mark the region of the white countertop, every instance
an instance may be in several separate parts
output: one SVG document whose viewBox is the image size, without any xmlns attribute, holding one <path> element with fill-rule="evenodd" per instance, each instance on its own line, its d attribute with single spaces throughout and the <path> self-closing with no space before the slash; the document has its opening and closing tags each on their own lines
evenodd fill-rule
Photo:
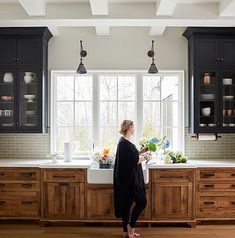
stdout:
<svg viewBox="0 0 235 238">
<path fill-rule="evenodd" d="M 31 159 L 0 159 L 0 167 L 29 167 L 50 168 L 89 168 L 91 164 L 90 160 L 79 159 L 75 159 L 70 162 L 64 162 L 64 161 L 60 159 L 57 163 L 52 163 L 52 160 L 47 159 L 43 160 Z M 223 160 L 225 159 L 206 159 L 204 160 L 190 160 L 186 162 L 188 163 L 176 164 L 164 164 L 160 162 L 157 162 L 153 164 L 152 163 L 146 166 L 146 167 L 150 169 L 163 168 L 188 168 L 209 167 L 235 167 L 235 160 L 231 159 Z"/>
<path fill-rule="evenodd" d="M 65 162 L 61 159 L 56 162 L 58 163 L 53 163 L 52 160 L 48 159 L 43 160 L 31 159 L 27 159 L 23 160 L 19 159 L 0 159 L 0 167 L 30 167 L 49 168 L 89 168 L 91 164 L 91 161 L 89 160 L 75 159 L 70 162 Z"/>
<path fill-rule="evenodd" d="M 159 168 L 192 168 L 211 167 L 235 167 L 235 160 L 233 159 L 207 159 L 203 160 L 188 160 L 187 163 L 182 163 L 176 164 L 178 163 L 172 164 L 164 164 L 163 162 L 159 161 L 156 162 L 148 165 L 146 166 L 150 169 Z"/>
</svg>

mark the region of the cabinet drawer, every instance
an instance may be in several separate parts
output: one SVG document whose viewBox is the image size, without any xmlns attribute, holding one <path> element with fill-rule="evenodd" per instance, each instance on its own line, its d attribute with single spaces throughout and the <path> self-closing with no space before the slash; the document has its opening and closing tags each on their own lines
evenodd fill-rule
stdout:
<svg viewBox="0 0 235 238">
<path fill-rule="evenodd" d="M 188 170 L 184 169 L 185 170 L 177 169 L 159 169 L 161 170 L 156 170 L 152 171 L 152 182 L 161 181 L 177 180 L 184 181 L 191 181 L 193 176 L 193 172 L 192 170 Z"/>
<path fill-rule="evenodd" d="M 22 169 L 14 168 L 16 169 L 8 168 L 0 168 L 0 181 L 6 180 L 11 181 L 18 180 L 25 181 L 29 181 L 38 180 L 40 177 L 40 171 L 39 169 L 35 169 L 27 168 Z"/>
<path fill-rule="evenodd" d="M 40 202 L 39 197 L 27 196 L 18 197 L 20 196 L 14 197 L 4 196 L 0 195 L 0 216 L 3 217 L 38 217 L 40 214 Z"/>
<path fill-rule="evenodd" d="M 54 169 L 52 170 L 44 170 L 43 175 L 44 173 L 44 181 L 52 181 L 50 182 L 57 181 L 67 181 L 80 182 L 84 182 L 85 180 L 85 171 L 83 170 L 78 169 L 76 170 L 72 169 L 68 169 L 64 170 L 65 169 L 60 170 Z"/>
<path fill-rule="evenodd" d="M 203 181 L 204 180 L 218 180 L 222 181 L 227 180 L 234 180 L 235 183 L 235 170 L 233 169 L 202 169 L 204 170 L 199 170 L 199 177 L 198 179 Z"/>
<path fill-rule="evenodd" d="M 6 181 L 8 182 L 0 181 L 0 192 L 4 192 L 19 193 L 37 192 L 41 191 L 40 190 L 40 186 L 39 182 L 12 182 Z"/>
<path fill-rule="evenodd" d="M 199 198 L 199 216 L 203 216 L 203 214 L 211 214 L 212 217 L 220 217 L 235 216 L 235 197 L 233 196 L 208 196 L 204 196 Z"/>
<path fill-rule="evenodd" d="M 218 192 L 229 191 L 234 192 L 235 195 L 235 180 L 234 182 L 228 183 L 220 183 L 201 182 L 199 183 L 199 187 L 198 187 L 200 192 L 211 191 Z"/>
</svg>

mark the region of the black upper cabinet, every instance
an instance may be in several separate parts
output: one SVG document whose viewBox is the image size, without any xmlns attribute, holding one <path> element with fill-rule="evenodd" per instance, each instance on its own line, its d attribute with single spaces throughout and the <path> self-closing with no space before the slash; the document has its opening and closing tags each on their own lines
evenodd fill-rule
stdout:
<svg viewBox="0 0 235 238">
<path fill-rule="evenodd" d="M 0 28 L 0 132 L 6 132 L 41 133 L 46 131 L 48 124 L 47 112 L 48 106 L 48 72 L 47 63 L 48 42 L 52 35 L 47 27 L 38 27 L 34 28 Z"/>
<path fill-rule="evenodd" d="M 1 39 L 0 37 L 0 63 L 1 67 L 8 66 L 12 66 L 16 65 L 17 55 L 17 41 L 14 39 Z"/>
<path fill-rule="evenodd" d="M 208 28 L 188 27 L 183 35 L 188 39 L 189 47 L 188 46 L 189 55 L 189 119 L 189 129 L 191 133 L 235 133 L 235 28 Z"/>
<path fill-rule="evenodd" d="M 27 39 L 13 39 L 9 38 L 7 39 L 0 39 L 0 66 L 6 66 L 27 65 L 40 65 L 41 57 L 41 40 L 39 39 L 35 39 L 31 38 Z"/>
<path fill-rule="evenodd" d="M 206 67 L 232 67 L 234 66 L 235 58 L 235 50 L 231 50 L 235 48 L 235 39 L 225 39 L 221 40 L 217 39 L 197 39 L 196 42 L 196 49 L 197 49 L 195 53 L 195 65 L 201 67 L 199 66 Z"/>
</svg>

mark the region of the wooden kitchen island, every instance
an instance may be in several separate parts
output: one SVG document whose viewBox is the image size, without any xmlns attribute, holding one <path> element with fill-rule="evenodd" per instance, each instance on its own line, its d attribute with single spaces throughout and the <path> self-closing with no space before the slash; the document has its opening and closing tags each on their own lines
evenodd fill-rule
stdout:
<svg viewBox="0 0 235 238">
<path fill-rule="evenodd" d="M 40 221 L 42 224 L 50 222 L 66 221 L 73 222 L 107 222 L 112 223 L 121 221 L 114 218 L 113 199 L 113 193 L 112 184 L 92 184 L 87 182 L 87 170 L 90 165 L 88 161 L 82 161 L 72 162 L 71 164 L 62 162 L 53 165 L 48 161 L 32 161 L 2 160 L 0 163 L 0 219 L 32 219 Z M 170 165 L 156 164 L 149 167 L 149 180 L 146 186 L 148 204 L 144 212 L 141 217 L 140 221 L 150 225 L 153 223 L 185 223 L 190 224 L 193 228 L 199 222 L 205 220 L 235 220 L 235 161 L 216 161 L 193 161 L 186 164 Z"/>
</svg>

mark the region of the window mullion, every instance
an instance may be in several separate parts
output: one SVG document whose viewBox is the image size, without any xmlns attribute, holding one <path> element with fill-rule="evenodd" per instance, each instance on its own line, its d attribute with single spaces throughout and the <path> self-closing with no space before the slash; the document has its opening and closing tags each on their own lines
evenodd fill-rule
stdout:
<svg viewBox="0 0 235 238">
<path fill-rule="evenodd" d="M 100 87 L 99 76 L 98 74 L 94 74 L 92 78 L 92 119 L 93 125 L 92 132 L 94 147 L 99 146 L 100 142 L 100 129 L 99 131 L 100 125 L 100 97 L 99 92 L 100 94 Z"/>
<path fill-rule="evenodd" d="M 143 134 L 143 75 L 141 74 L 137 74 L 136 77 L 136 125 L 137 131 L 136 136 L 137 138 L 135 139 L 141 138 Z"/>
</svg>

